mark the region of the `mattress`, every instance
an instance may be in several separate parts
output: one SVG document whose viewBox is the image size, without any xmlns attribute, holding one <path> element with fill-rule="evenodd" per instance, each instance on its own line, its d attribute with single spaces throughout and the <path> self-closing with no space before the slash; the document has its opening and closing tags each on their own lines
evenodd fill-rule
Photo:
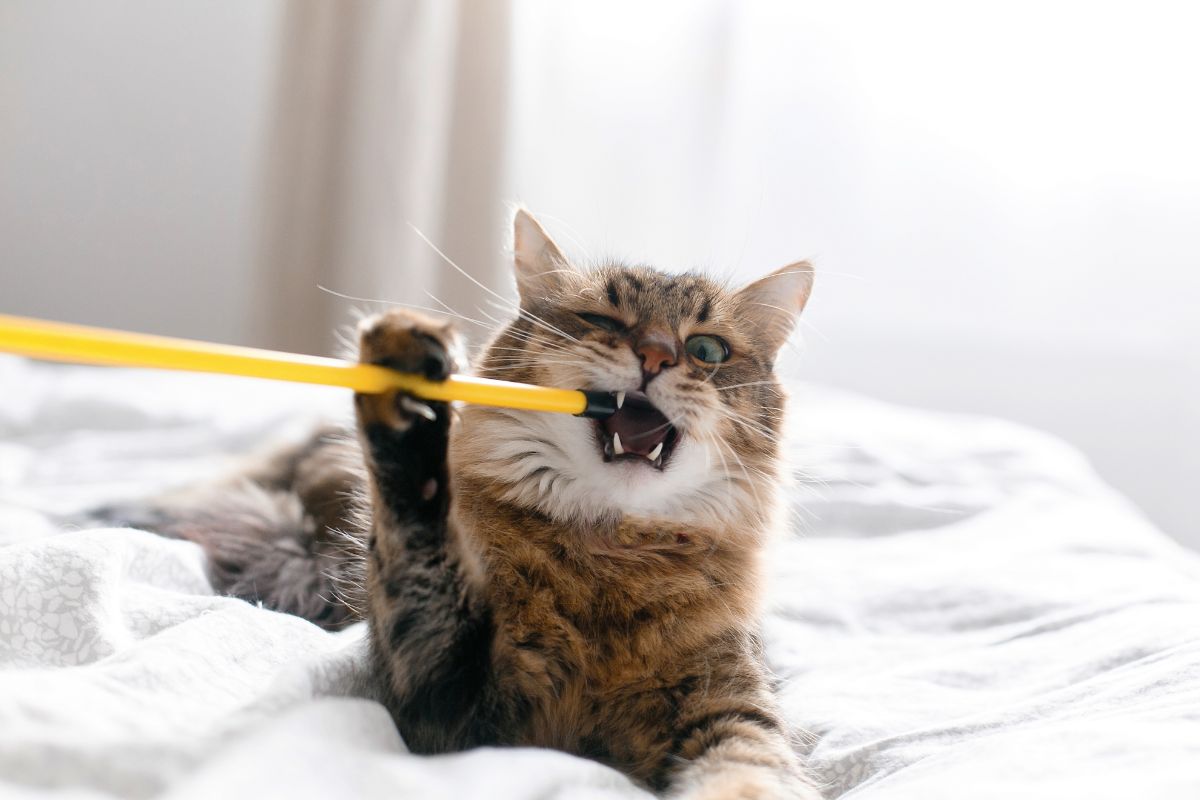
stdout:
<svg viewBox="0 0 1200 800">
<path fill-rule="evenodd" d="M 766 634 L 768 658 L 800 750 L 830 798 L 1198 798 L 1200 792 L 1200 558 L 1170 541 L 1096 475 L 1078 453 L 1052 437 L 998 420 L 903 408 L 823 387 L 793 385 L 787 451 L 793 468 L 790 532 L 774 545 Z M 650 796 L 610 768 L 565 754 L 537 749 L 485 749 L 433 758 L 410 755 L 373 692 L 361 624 L 337 633 L 212 592 L 199 548 L 134 529 L 80 529 L 69 521 L 79 510 L 216 476 L 258 446 L 303 435 L 318 420 L 346 416 L 349 397 L 339 390 L 289 386 L 244 379 L 51 365 L 0 356 L 0 797 L 76 798 L 347 797 L 629 798 Z"/>
</svg>

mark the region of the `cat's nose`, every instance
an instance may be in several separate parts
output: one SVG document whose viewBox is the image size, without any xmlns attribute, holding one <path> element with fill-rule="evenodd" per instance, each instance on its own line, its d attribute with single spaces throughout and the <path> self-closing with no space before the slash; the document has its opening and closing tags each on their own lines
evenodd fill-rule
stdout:
<svg viewBox="0 0 1200 800">
<path fill-rule="evenodd" d="M 643 371 L 649 376 L 658 374 L 663 368 L 676 365 L 678 358 L 678 346 L 674 337 L 660 331 L 647 331 L 640 336 L 634 348 L 636 352 L 641 359 Z"/>
</svg>

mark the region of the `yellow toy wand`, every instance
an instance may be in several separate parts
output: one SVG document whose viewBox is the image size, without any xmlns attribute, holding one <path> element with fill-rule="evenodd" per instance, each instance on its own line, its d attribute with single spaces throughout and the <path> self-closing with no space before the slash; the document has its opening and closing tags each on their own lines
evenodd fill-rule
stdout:
<svg viewBox="0 0 1200 800">
<path fill-rule="evenodd" d="M 439 382 L 373 365 L 360 364 L 336 359 L 109 330 L 0 314 L 0 350 L 36 358 L 99 365 L 154 368 L 234 375 L 344 387 L 369 395 L 399 389 L 421 398 L 436 401 L 458 401 L 510 408 L 563 413 L 598 418 L 608 417 L 616 411 L 614 394 L 607 392 L 569 390 L 466 376 L 453 376 Z"/>
</svg>

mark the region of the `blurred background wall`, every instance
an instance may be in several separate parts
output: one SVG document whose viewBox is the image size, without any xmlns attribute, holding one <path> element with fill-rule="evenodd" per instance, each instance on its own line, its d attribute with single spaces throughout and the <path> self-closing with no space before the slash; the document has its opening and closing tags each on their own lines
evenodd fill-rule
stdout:
<svg viewBox="0 0 1200 800">
<path fill-rule="evenodd" d="M 673 269 L 705 268 L 740 281 L 803 256 L 817 261 L 819 284 L 788 372 L 913 405 L 1004 416 L 1051 430 L 1085 450 L 1105 476 L 1174 536 L 1200 547 L 1191 483 L 1200 477 L 1200 171 L 1198 12 L 1186 3 L 857 3 L 488 1 L 360 2 L 196 0 L 84 3 L 33 0 L 0 4 L 0 311 L 218 340 L 326 352 L 354 304 L 329 292 L 453 309 L 476 320 L 503 313 L 489 294 L 449 266 L 422 236 L 488 288 L 511 297 L 503 249 L 512 201 L 527 203 L 576 257 L 623 256 Z"/>
</svg>

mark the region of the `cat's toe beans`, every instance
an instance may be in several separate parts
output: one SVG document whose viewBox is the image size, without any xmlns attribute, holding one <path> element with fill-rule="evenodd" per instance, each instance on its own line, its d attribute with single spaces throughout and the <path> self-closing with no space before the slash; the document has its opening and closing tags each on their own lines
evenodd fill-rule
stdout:
<svg viewBox="0 0 1200 800">
<path fill-rule="evenodd" d="M 457 369 L 452 356 L 455 339 L 453 331 L 449 325 L 407 311 L 391 311 L 365 320 L 359 327 L 360 361 L 406 372 L 416 373 L 432 380 L 443 380 Z"/>
<path fill-rule="evenodd" d="M 364 357 L 363 362 L 403 372 L 414 373 L 431 380 L 438 381 L 446 379 L 452 372 L 451 361 L 445 346 L 439 341 L 419 332 L 410 332 L 407 340 L 401 343 L 392 343 L 393 354 L 381 356 L 368 360 Z"/>
<path fill-rule="evenodd" d="M 449 325 L 407 310 L 393 310 L 365 319 L 359 326 L 360 361 L 408 373 L 414 373 L 431 380 L 444 380 L 457 369 L 454 331 Z M 391 393 L 380 395 L 360 395 L 355 399 L 362 423 L 381 423 L 395 431 L 408 431 L 415 423 L 438 423 L 445 411 L 445 404 L 430 402 L 403 393 Z"/>
</svg>

